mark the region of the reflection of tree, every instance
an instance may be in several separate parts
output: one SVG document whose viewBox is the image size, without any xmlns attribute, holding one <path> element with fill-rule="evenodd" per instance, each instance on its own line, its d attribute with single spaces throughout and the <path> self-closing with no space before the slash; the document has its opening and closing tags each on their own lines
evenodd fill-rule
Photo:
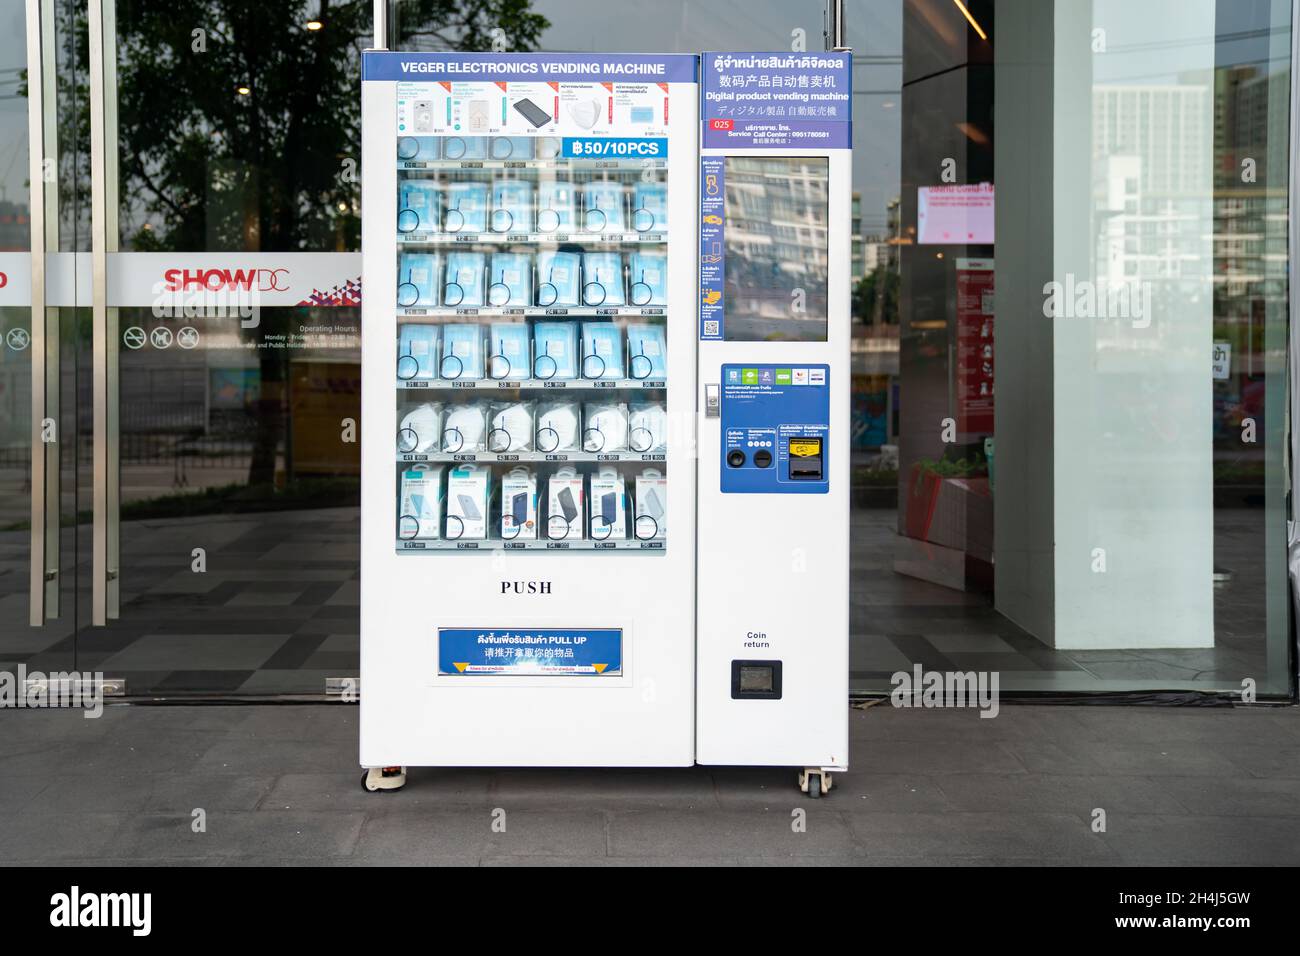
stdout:
<svg viewBox="0 0 1300 956">
<path fill-rule="evenodd" d="M 899 284 L 897 272 L 882 263 L 861 278 L 855 287 L 853 301 L 853 314 L 856 321 L 869 325 L 889 324 L 895 326 L 898 322 L 898 304 Z"/>
<path fill-rule="evenodd" d="M 139 250 L 355 250 L 359 241 L 360 52 L 373 42 L 373 0 L 275 0 L 266 4 L 241 0 L 170 0 L 118 4 L 117 46 L 121 240 L 123 248 Z M 529 0 L 410 0 L 399 5 L 403 33 L 431 39 L 437 47 L 470 50 L 489 48 L 497 28 L 510 50 L 531 50 L 548 21 L 529 11 Z M 250 484 L 272 481 L 281 437 L 287 358 L 283 349 L 259 349 L 261 384 Z M 292 310 L 264 310 L 256 335 L 288 333 Z M 305 27 L 312 20 L 323 24 L 317 31 Z"/>
</svg>

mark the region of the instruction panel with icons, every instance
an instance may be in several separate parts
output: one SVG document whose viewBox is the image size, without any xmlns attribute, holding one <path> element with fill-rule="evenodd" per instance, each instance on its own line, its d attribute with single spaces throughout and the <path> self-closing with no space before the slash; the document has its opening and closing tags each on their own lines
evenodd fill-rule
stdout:
<svg viewBox="0 0 1300 956">
<path fill-rule="evenodd" d="M 721 492 L 730 493 L 824 494 L 829 490 L 828 437 L 830 410 L 829 366 L 824 365 L 723 364 L 722 368 L 721 411 Z"/>
</svg>

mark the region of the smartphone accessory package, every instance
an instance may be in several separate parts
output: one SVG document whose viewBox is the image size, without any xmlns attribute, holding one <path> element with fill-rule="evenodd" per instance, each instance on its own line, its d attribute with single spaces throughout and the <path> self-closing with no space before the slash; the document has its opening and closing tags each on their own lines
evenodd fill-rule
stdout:
<svg viewBox="0 0 1300 956">
<path fill-rule="evenodd" d="M 481 540 L 488 537 L 488 506 L 491 494 L 491 471 L 476 464 L 464 464 L 451 469 L 447 481 L 446 514 L 446 537 L 450 540 L 460 539 Z"/>
<path fill-rule="evenodd" d="M 498 252 L 491 256 L 488 279 L 487 304 L 494 308 L 524 308 L 532 303 L 532 278 L 531 259 L 527 254 Z"/>
<path fill-rule="evenodd" d="M 634 189 L 632 221 L 633 228 L 639 233 L 664 231 L 667 227 L 667 196 L 666 185 L 659 183 L 638 183 Z"/>
<path fill-rule="evenodd" d="M 487 450 L 494 453 L 531 452 L 534 447 L 534 419 L 535 403 L 528 401 L 492 402 L 488 409 L 489 427 L 487 434 Z"/>
<path fill-rule="evenodd" d="M 476 324 L 447 324 L 442 329 L 442 354 L 439 371 L 441 379 L 452 380 L 475 380 L 484 378 L 484 363 L 482 329 Z"/>
<path fill-rule="evenodd" d="M 569 233 L 575 228 L 575 205 L 576 189 L 571 182 L 551 182 L 539 185 L 537 219 L 537 231 L 543 233 Z"/>
<path fill-rule="evenodd" d="M 592 307 L 608 306 L 610 307 L 625 305 L 623 257 L 620 253 L 587 253 L 583 259 L 583 304 Z"/>
<path fill-rule="evenodd" d="M 536 540 L 538 524 L 537 513 L 537 483 L 535 473 L 524 467 L 518 467 L 511 470 L 501 478 L 501 516 L 500 533 L 503 540 Z"/>
<path fill-rule="evenodd" d="M 645 403 L 630 403 L 628 407 L 628 445 L 632 451 L 643 454 L 659 453 L 666 451 L 667 439 L 667 417 L 664 405 L 658 401 Z"/>
<path fill-rule="evenodd" d="M 443 405 L 437 402 L 422 403 L 404 413 L 397 435 L 397 451 L 402 454 L 428 454 L 440 449 L 442 433 Z"/>
<path fill-rule="evenodd" d="M 558 468 L 548 479 L 547 537 L 552 540 L 583 540 L 583 478 L 572 466 Z"/>
<path fill-rule="evenodd" d="M 629 324 L 626 331 L 629 378 L 641 380 L 660 380 L 666 378 L 666 346 L 663 326 L 656 325 L 645 325 Z"/>
<path fill-rule="evenodd" d="M 604 467 L 590 477 L 590 483 L 588 527 L 590 538 L 594 540 L 627 539 L 625 483 L 623 476 L 613 467 Z"/>
<path fill-rule="evenodd" d="M 440 535 L 442 504 L 442 467 L 425 464 L 414 464 L 406 467 L 401 471 L 399 498 L 398 537 L 405 540 L 438 539 Z"/>
<path fill-rule="evenodd" d="M 417 179 L 407 179 L 400 181 L 398 189 L 398 204 L 397 227 L 400 234 L 437 232 L 442 218 L 442 189 L 436 181 Z"/>
<path fill-rule="evenodd" d="M 626 230 L 624 211 L 625 189 L 622 184 L 604 181 L 595 181 L 585 184 L 583 191 L 583 229 L 588 232 L 621 232 Z"/>
<path fill-rule="evenodd" d="M 666 255 L 653 253 L 633 253 L 630 260 L 630 303 L 635 306 L 660 307 L 666 306 Z"/>
<path fill-rule="evenodd" d="M 582 350 L 582 376 L 587 379 L 624 379 L 623 341 L 620 329 L 611 322 L 583 322 L 581 338 Z"/>
<path fill-rule="evenodd" d="M 575 380 L 578 371 L 575 357 L 577 349 L 576 323 L 570 322 L 536 322 L 533 328 L 533 374 L 535 378 L 546 380 Z"/>
<path fill-rule="evenodd" d="M 628 408 L 626 404 L 615 402 L 589 402 L 584 406 L 583 418 L 582 446 L 584 451 L 591 453 L 613 453 L 628 450 Z"/>
<path fill-rule="evenodd" d="M 426 253 L 402 253 L 399 259 L 397 294 L 397 306 L 404 308 L 433 308 L 439 305 L 439 292 L 438 279 L 441 262 L 438 254 Z"/>
<path fill-rule="evenodd" d="M 581 257 L 579 253 L 552 251 L 544 251 L 537 254 L 537 305 L 541 307 L 569 308 L 578 306 L 581 283 Z"/>
<path fill-rule="evenodd" d="M 566 401 L 539 402 L 536 415 L 536 450 L 546 453 L 567 453 L 579 451 L 580 431 L 579 406 L 576 402 Z"/>
<path fill-rule="evenodd" d="M 529 331 L 526 325 L 518 323 L 497 323 L 489 326 L 487 375 L 494 380 L 518 380 L 527 379 L 531 376 Z"/>
<path fill-rule="evenodd" d="M 448 254 L 443 293 L 444 305 L 453 308 L 480 308 L 485 304 L 484 289 L 484 273 L 486 266 L 486 254 L 479 252 L 453 252 Z"/>
<path fill-rule="evenodd" d="M 667 504 L 666 479 L 658 469 L 645 469 L 635 478 L 634 511 L 634 533 L 636 538 L 642 540 L 651 540 L 665 538 L 667 531 L 666 508 Z"/>
<path fill-rule="evenodd" d="M 398 352 L 396 367 L 397 379 L 404 381 L 437 379 L 440 356 L 440 325 L 403 323 L 399 325 Z"/>
<path fill-rule="evenodd" d="M 484 183 L 456 182 L 446 186 L 446 203 L 443 216 L 444 231 L 454 233 L 481 233 L 487 231 L 488 188 Z"/>
<path fill-rule="evenodd" d="M 472 402 L 449 407 L 443 416 L 442 451 L 451 454 L 468 454 L 486 451 L 487 416 L 487 402 Z"/>
<path fill-rule="evenodd" d="M 499 233 L 513 232 L 518 233 L 529 233 L 533 231 L 533 189 L 531 184 L 518 180 L 498 180 L 492 187 L 492 210 L 489 222 L 492 231 Z"/>
</svg>

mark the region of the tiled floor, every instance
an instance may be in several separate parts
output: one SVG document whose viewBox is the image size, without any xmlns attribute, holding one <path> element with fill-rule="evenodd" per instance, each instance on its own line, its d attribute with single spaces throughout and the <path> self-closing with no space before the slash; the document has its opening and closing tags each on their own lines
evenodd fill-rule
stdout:
<svg viewBox="0 0 1300 956">
<path fill-rule="evenodd" d="M 846 863 L 863 865 L 966 864 L 1300 864 L 1300 710 L 1004 705 L 996 719 L 981 719 L 974 711 L 893 709 L 884 703 L 850 712 L 851 766 L 826 800 L 812 801 L 797 792 L 792 768 L 556 770 L 412 769 L 406 789 L 394 794 L 362 793 L 356 761 L 358 708 L 345 705 L 115 706 L 93 721 L 74 711 L 0 711 L 0 863 L 113 864 L 628 864 Z M 806 833 L 791 830 L 794 809 L 806 810 Z M 204 810 L 206 832 L 193 832 L 194 810 Z M 1105 813 L 1105 832 L 1092 829 L 1099 809 Z M 504 811 L 505 833 L 492 829 Z"/>
</svg>

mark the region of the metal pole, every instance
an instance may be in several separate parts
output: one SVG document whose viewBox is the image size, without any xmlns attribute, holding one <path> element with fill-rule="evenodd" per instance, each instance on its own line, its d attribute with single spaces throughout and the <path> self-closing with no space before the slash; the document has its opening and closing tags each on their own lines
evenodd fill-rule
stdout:
<svg viewBox="0 0 1300 956">
<path fill-rule="evenodd" d="M 372 48 L 376 50 L 387 50 L 387 0 L 374 0 L 373 9 L 374 43 Z"/>
</svg>

